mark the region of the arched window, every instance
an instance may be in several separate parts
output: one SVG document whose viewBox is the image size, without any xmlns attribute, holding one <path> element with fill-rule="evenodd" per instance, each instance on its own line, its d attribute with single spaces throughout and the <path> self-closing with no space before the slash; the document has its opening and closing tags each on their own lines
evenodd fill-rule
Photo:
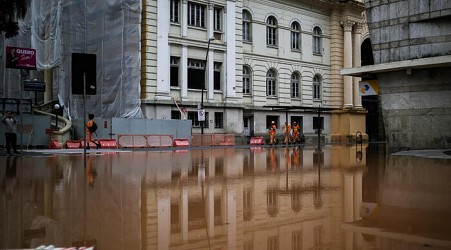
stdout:
<svg viewBox="0 0 451 250">
<path fill-rule="evenodd" d="M 313 30 L 313 53 L 316 54 L 321 54 L 321 40 L 322 32 L 320 28 L 316 26 Z"/>
<path fill-rule="evenodd" d="M 277 46 L 277 19 L 273 16 L 269 16 L 267 20 L 266 19 L 267 31 L 266 38 L 268 47 L 269 46 Z"/>
<path fill-rule="evenodd" d="M 242 38 L 244 42 L 252 42 L 252 17 L 249 11 L 245 10 L 243 10 L 242 17 Z"/>
<path fill-rule="evenodd" d="M 244 67 L 243 65 L 243 94 L 250 94 L 251 82 L 251 71 L 250 67 L 245 65 Z"/>
<path fill-rule="evenodd" d="M 315 75 L 313 79 L 313 99 L 321 99 L 321 77 L 319 75 Z"/>
<path fill-rule="evenodd" d="M 301 50 L 301 45 L 300 47 L 301 41 L 301 35 L 300 24 L 297 22 L 293 22 L 291 25 L 291 49 L 294 50 Z"/>
<path fill-rule="evenodd" d="M 276 83 L 277 85 L 276 72 L 272 69 L 270 69 L 267 73 L 266 78 L 266 82 L 267 96 L 276 96 Z"/>
<path fill-rule="evenodd" d="M 290 81 L 291 89 L 291 97 L 294 98 L 299 98 L 300 96 L 300 75 L 298 72 L 294 72 L 291 76 L 291 83 Z"/>
</svg>

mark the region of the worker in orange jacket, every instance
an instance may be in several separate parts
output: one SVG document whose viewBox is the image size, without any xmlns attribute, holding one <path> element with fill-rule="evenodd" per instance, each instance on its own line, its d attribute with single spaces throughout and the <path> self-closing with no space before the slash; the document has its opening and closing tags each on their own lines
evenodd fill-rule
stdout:
<svg viewBox="0 0 451 250">
<path fill-rule="evenodd" d="M 290 142 L 291 132 L 291 125 L 286 122 L 285 123 L 285 124 L 283 128 L 284 138 L 284 144 L 288 143 Z"/>
<path fill-rule="evenodd" d="M 272 121 L 269 129 L 270 140 L 270 144 L 272 145 L 276 144 L 275 138 L 276 132 L 277 127 L 276 126 L 275 121 Z"/>
<path fill-rule="evenodd" d="M 293 123 L 293 128 L 292 126 L 293 132 L 293 143 L 297 143 L 299 141 L 300 127 L 295 120 Z"/>
</svg>

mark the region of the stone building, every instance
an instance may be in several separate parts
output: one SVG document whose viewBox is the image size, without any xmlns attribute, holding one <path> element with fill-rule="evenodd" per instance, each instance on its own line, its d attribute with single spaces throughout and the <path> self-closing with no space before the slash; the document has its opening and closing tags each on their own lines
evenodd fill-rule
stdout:
<svg viewBox="0 0 451 250">
<path fill-rule="evenodd" d="M 353 68 L 346 66 L 342 73 L 351 76 L 361 76 L 378 81 L 386 136 L 389 146 L 393 151 L 404 149 L 443 148 L 451 146 L 451 101 L 449 97 L 451 93 L 450 75 L 451 57 L 451 27 L 450 23 L 451 1 L 424 1 L 404 0 L 402 1 L 366 1 L 365 5 L 368 18 L 368 25 L 374 59 L 374 65 Z"/>
<path fill-rule="evenodd" d="M 269 124 L 274 120 L 279 128 L 286 122 L 298 122 L 307 138 L 316 138 L 313 123 L 324 122 L 325 141 L 352 141 L 357 131 L 365 132 L 365 113 L 358 90 L 358 77 L 340 75 L 341 69 L 360 65 L 361 58 L 360 49 L 362 36 L 368 36 L 362 15 L 364 8 L 362 1 L 224 1 L 203 1 L 160 0 L 143 2 L 142 21 L 142 76 L 141 80 L 142 108 L 144 117 L 158 119 L 175 119 L 186 118 L 193 121 L 193 133 L 222 133 L 266 135 Z M 205 124 L 198 120 L 198 110 L 202 105 L 205 110 Z M 320 118 L 316 115 L 319 107 L 324 109 Z"/>
<path fill-rule="evenodd" d="M 2 40 L 3 46 L 32 47 L 37 51 L 37 70 L 22 76 L 23 71 L 3 68 L 0 92 L 0 97 L 33 99 L 33 103 L 47 103 L 56 99 L 64 109 L 64 116 L 74 119 L 83 117 L 83 104 L 97 117 L 109 118 L 186 119 L 192 120 L 194 134 L 228 133 L 240 136 L 267 135 L 268 126 L 273 120 L 278 124 L 278 135 L 282 135 L 281 127 L 286 122 L 298 122 L 308 141 L 317 139 L 315 124 L 324 124 L 321 139 L 327 142 L 351 142 L 359 130 L 366 137 L 365 119 L 366 111 L 358 90 L 359 77 L 340 75 L 340 69 L 360 66 L 362 59 L 360 51 L 369 36 L 365 24 L 363 1 L 314 0 L 242 1 L 219 0 L 215 1 L 199 0 L 187 1 L 177 0 L 137 1 L 113 0 L 106 4 L 102 1 L 60 4 L 52 0 L 50 8 L 43 2 L 33 1 L 27 16 L 19 25 L 26 27 L 17 38 Z M 83 83 L 74 81 L 72 65 L 83 64 L 73 62 L 72 53 L 96 54 L 96 93 L 85 100 L 72 92 Z M 20 88 L 21 79 L 37 79 L 46 83 L 45 94 L 24 91 Z M 199 122 L 198 109 L 204 106 L 206 123 Z"/>
</svg>

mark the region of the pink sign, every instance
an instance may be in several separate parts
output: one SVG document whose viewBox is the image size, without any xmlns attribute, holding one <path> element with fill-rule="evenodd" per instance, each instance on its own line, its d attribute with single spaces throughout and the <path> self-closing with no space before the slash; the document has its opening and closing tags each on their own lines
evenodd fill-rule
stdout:
<svg viewBox="0 0 451 250">
<path fill-rule="evenodd" d="M 25 69 L 36 69 L 36 51 L 37 50 L 28 48 L 12 47 L 7 46 L 6 49 L 6 68 Z"/>
</svg>

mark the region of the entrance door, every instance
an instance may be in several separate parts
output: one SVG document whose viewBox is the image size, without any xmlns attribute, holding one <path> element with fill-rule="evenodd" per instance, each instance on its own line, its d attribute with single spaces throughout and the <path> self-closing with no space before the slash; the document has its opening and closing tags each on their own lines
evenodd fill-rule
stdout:
<svg viewBox="0 0 451 250">
<path fill-rule="evenodd" d="M 301 116 L 291 116 L 291 126 L 293 126 L 293 124 L 296 120 L 296 122 L 300 127 L 300 134 L 303 134 L 304 126 L 303 121 L 303 117 Z"/>
<path fill-rule="evenodd" d="M 254 134 L 253 121 L 253 117 L 251 116 L 244 116 L 243 119 L 243 134 L 246 136 L 250 136 Z"/>
</svg>

